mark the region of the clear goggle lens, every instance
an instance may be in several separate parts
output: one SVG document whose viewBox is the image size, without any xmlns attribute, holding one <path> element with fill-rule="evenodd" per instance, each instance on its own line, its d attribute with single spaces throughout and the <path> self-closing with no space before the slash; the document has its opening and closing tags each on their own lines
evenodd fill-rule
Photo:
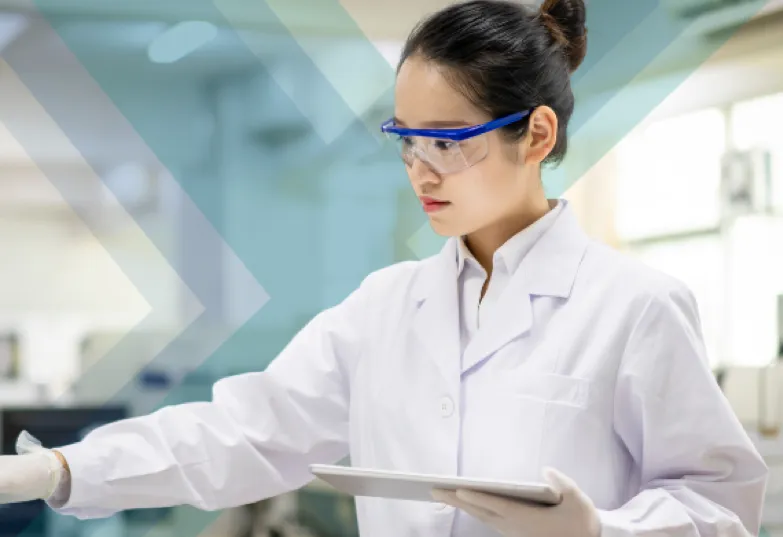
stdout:
<svg viewBox="0 0 783 537">
<path fill-rule="evenodd" d="M 488 152 L 487 140 L 485 136 L 478 136 L 460 141 L 420 136 L 403 136 L 389 132 L 388 137 L 395 145 L 402 159 L 408 167 L 412 167 L 416 157 L 436 172 L 444 174 L 460 172 L 476 164 L 485 158 Z"/>
</svg>

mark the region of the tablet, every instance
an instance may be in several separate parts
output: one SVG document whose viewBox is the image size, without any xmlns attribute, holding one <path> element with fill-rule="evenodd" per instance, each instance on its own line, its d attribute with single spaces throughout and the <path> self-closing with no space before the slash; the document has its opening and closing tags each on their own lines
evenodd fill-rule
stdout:
<svg viewBox="0 0 783 537">
<path fill-rule="evenodd" d="M 537 504 L 550 506 L 559 504 L 562 496 L 548 484 L 540 483 L 516 483 L 458 477 L 452 477 L 401 472 L 328 465 L 311 465 L 310 469 L 313 474 L 339 491 L 352 496 L 374 497 L 431 502 L 435 502 L 431 495 L 433 489 L 455 490 L 459 488 L 499 495 Z"/>
</svg>

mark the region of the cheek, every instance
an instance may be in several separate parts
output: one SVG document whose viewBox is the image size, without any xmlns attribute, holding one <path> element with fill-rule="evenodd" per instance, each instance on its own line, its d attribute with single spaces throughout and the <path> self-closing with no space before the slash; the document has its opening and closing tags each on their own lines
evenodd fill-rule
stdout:
<svg viewBox="0 0 783 537">
<path fill-rule="evenodd" d="M 489 165 L 473 167 L 455 181 L 460 198 L 470 202 L 473 206 L 497 205 L 507 201 L 509 196 L 513 195 L 515 188 L 509 172 L 501 167 L 493 166 L 487 163 Z"/>
</svg>

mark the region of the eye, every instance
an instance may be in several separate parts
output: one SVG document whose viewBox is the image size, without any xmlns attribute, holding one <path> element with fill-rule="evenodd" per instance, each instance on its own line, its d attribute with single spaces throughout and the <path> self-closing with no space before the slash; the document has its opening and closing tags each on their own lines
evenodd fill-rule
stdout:
<svg viewBox="0 0 783 537">
<path fill-rule="evenodd" d="M 450 151 L 456 144 L 455 142 L 447 140 L 436 140 L 434 143 L 435 148 L 441 151 Z"/>
<path fill-rule="evenodd" d="M 405 146 L 409 146 L 413 145 L 413 141 L 412 137 L 408 136 L 399 136 L 398 138 L 398 142 Z"/>
</svg>

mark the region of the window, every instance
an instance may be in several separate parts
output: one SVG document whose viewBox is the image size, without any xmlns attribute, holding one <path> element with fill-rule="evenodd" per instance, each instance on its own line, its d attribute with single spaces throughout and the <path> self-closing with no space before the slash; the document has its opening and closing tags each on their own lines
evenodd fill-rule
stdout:
<svg viewBox="0 0 783 537">
<path fill-rule="evenodd" d="M 618 166 L 616 228 L 629 253 L 647 264 L 681 280 L 692 290 L 697 300 L 709 359 L 712 365 L 764 365 L 776 357 L 779 343 L 777 297 L 783 293 L 783 251 L 776 246 L 783 243 L 783 218 L 766 215 L 751 215 L 738 218 L 723 233 L 719 233 L 721 162 L 725 150 L 767 150 L 771 153 L 773 198 L 778 208 L 783 208 L 783 137 L 777 135 L 777 124 L 769 118 L 783 117 L 783 98 L 783 94 L 734 104 L 727 114 L 715 108 L 654 123 L 641 128 L 625 139 L 615 152 Z"/>
<path fill-rule="evenodd" d="M 732 330 L 732 349 L 736 361 L 745 364 L 764 364 L 777 356 L 779 341 L 777 311 L 777 295 L 783 294 L 783 253 L 779 246 L 783 241 L 783 221 L 780 217 L 759 215 L 739 219 L 732 227 L 732 251 L 728 254 L 731 260 L 732 286 L 728 291 L 730 323 Z M 779 212 L 783 207 L 783 139 L 780 135 L 780 127 L 775 118 L 783 117 L 783 93 L 737 103 L 732 107 L 730 137 L 734 148 L 741 151 L 758 150 L 769 151 L 771 158 L 771 182 L 773 204 Z"/>
<path fill-rule="evenodd" d="M 783 223 L 778 219 L 761 216 L 740 218 L 731 229 L 727 253 L 730 286 L 725 289 L 726 301 L 725 313 L 731 337 L 730 346 L 731 362 L 744 365 L 760 365 L 768 363 L 776 357 L 778 344 L 777 321 L 777 295 L 783 293 L 783 251 L 779 246 L 783 241 Z"/>
<path fill-rule="evenodd" d="M 716 109 L 709 109 L 684 116 L 665 120 L 643 127 L 625 139 L 617 148 L 617 161 L 618 165 L 616 227 L 619 238 L 626 241 L 677 234 L 716 227 L 719 223 L 721 160 L 726 144 L 726 121 L 723 113 Z"/>
</svg>

